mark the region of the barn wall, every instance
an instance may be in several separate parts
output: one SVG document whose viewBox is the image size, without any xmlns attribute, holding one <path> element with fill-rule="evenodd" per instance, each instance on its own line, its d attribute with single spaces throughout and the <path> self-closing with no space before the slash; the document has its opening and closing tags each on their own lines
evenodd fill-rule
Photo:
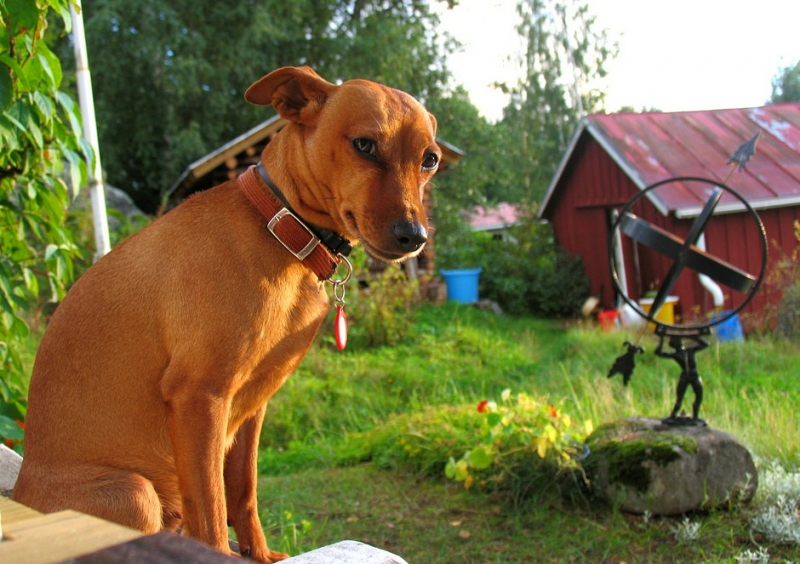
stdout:
<svg viewBox="0 0 800 564">
<path fill-rule="evenodd" d="M 610 229 L 609 210 L 619 208 L 640 191 L 596 141 L 586 132 L 578 142 L 554 192 L 545 217 L 552 223 L 556 240 L 566 251 L 583 259 L 586 274 L 589 278 L 592 294 L 599 297 L 604 307 L 613 307 L 617 302 L 609 265 L 608 240 Z M 706 245 L 708 252 L 752 274 L 758 274 L 762 259 L 758 229 L 748 214 L 734 213 L 712 217 L 705 231 Z M 638 298 L 649 290 L 657 288 L 666 277 L 673 261 L 642 245 L 635 245 L 625 237 L 624 249 L 626 272 L 631 297 Z M 759 211 L 770 245 L 770 272 L 780 257 L 789 255 L 797 244 L 794 238 L 794 221 L 800 219 L 800 206 Z M 686 321 L 697 320 L 713 310 L 712 296 L 701 285 L 696 274 L 687 268 L 671 293 L 680 299 L 678 313 Z M 652 205 L 641 200 L 634 213 L 684 239 L 694 220 L 662 216 Z M 781 293 L 766 282 L 743 312 L 743 318 L 751 327 L 761 322 L 765 308 L 774 307 Z M 723 286 L 726 308 L 737 308 L 746 296 Z"/>
<path fill-rule="evenodd" d="M 577 143 L 570 162 L 561 177 L 561 183 L 554 192 L 548 210 L 553 213 L 546 218 L 552 223 L 556 239 L 561 247 L 571 254 L 582 257 L 585 272 L 590 281 L 592 294 L 599 297 L 604 307 L 614 307 L 616 302 L 613 282 L 610 273 L 608 249 L 609 220 L 608 216 L 609 204 L 623 204 L 638 191 L 635 186 L 592 137 L 585 133 Z"/>
</svg>

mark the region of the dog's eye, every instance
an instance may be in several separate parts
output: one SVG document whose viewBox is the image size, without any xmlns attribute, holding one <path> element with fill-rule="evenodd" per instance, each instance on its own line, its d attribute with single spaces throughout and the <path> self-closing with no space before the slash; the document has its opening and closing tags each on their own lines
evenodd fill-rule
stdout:
<svg viewBox="0 0 800 564">
<path fill-rule="evenodd" d="M 377 147 L 374 141 L 370 139 L 366 138 L 356 138 L 352 140 L 352 144 L 356 151 L 357 151 L 363 155 L 373 159 L 377 158 Z"/>
<path fill-rule="evenodd" d="M 422 168 L 427 171 L 431 171 L 437 168 L 439 162 L 439 158 L 437 154 L 433 153 L 427 153 L 424 159 L 422 164 Z"/>
</svg>

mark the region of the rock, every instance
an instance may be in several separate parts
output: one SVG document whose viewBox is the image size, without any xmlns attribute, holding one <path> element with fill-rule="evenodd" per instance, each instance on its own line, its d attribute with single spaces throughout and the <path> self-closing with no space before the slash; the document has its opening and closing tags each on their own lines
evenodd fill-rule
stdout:
<svg viewBox="0 0 800 564">
<path fill-rule="evenodd" d="M 592 483 L 593 490 L 598 496 L 628 512 L 641 514 L 648 512 L 653 515 L 675 515 L 701 509 L 709 509 L 749 501 L 755 493 L 758 483 L 757 471 L 751 454 L 740 442 L 728 433 L 705 426 L 666 426 L 660 420 L 633 418 L 599 427 L 586 441 L 591 451 L 584 464 Z"/>
</svg>

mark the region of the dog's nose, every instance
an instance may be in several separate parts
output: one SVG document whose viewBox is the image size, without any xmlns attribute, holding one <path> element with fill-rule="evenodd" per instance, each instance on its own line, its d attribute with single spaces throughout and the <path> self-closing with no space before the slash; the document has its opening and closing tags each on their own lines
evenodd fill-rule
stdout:
<svg viewBox="0 0 800 564">
<path fill-rule="evenodd" d="M 393 234 L 401 251 L 406 253 L 415 251 L 421 247 L 427 240 L 427 229 L 420 223 L 405 221 L 400 221 L 393 224 Z"/>
</svg>

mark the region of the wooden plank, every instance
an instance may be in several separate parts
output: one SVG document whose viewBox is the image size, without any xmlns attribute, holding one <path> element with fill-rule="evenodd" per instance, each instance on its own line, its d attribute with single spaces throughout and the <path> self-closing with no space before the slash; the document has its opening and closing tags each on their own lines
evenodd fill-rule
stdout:
<svg viewBox="0 0 800 564">
<path fill-rule="evenodd" d="M 43 514 L 26 506 L 19 503 L 15 502 L 8 498 L 0 496 L 0 514 L 2 517 L 2 525 L 7 528 L 10 525 L 24 520 L 41 517 Z"/>
<path fill-rule="evenodd" d="M 46 564 L 59 562 L 131 540 L 141 536 L 142 532 L 73 511 L 63 511 L 34 518 L 26 518 L 4 525 L 5 540 L 0 545 L 0 562 L 13 562 L 17 564 Z"/>
</svg>

